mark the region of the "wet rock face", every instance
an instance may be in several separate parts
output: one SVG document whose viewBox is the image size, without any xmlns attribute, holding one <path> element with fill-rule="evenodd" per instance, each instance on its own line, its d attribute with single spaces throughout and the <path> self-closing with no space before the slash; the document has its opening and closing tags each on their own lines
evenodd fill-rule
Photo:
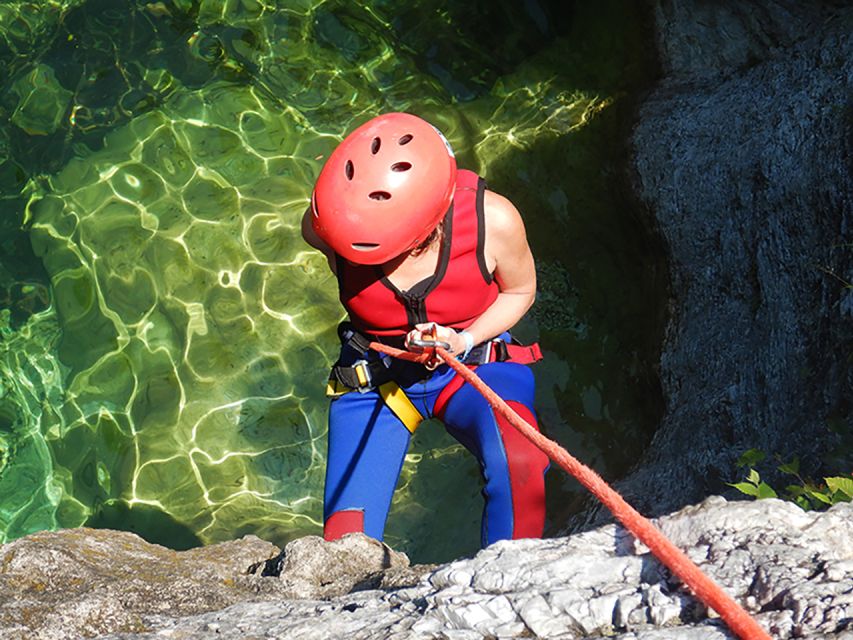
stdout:
<svg viewBox="0 0 853 640">
<path fill-rule="evenodd" d="M 725 492 L 724 481 L 734 481 L 736 456 L 753 447 L 789 458 L 798 453 L 814 475 L 849 472 L 849 454 L 846 468 L 819 467 L 837 440 L 827 427 L 850 431 L 853 424 L 849 392 L 853 378 L 848 346 L 853 338 L 853 248 L 850 243 L 853 220 L 853 181 L 850 170 L 853 67 L 853 10 L 848 3 L 753 2 L 717 3 L 663 0 L 655 8 L 658 45 L 664 77 L 641 107 L 632 142 L 635 190 L 653 216 L 668 250 L 672 284 L 671 317 L 661 361 L 661 379 L 667 410 L 648 457 L 621 487 L 641 510 L 661 514 L 712 493 Z"/>
<path fill-rule="evenodd" d="M 737 74 L 746 68 L 774 57 L 784 56 L 786 50 L 813 35 L 834 21 L 843 21 L 841 9 L 848 3 L 839 0 L 820 2 L 799 2 L 795 0 L 753 0 L 735 3 L 711 3 L 692 0 L 659 0 L 654 7 L 657 44 L 663 70 L 668 80 L 693 81 L 703 77 L 710 80 L 716 77 Z"/>
<path fill-rule="evenodd" d="M 500 542 L 469 558 L 453 562 L 419 576 L 423 568 L 408 568 L 408 559 L 380 543 L 355 534 L 332 544 L 313 536 L 290 542 L 283 554 L 255 537 L 180 553 L 145 543 L 133 534 L 85 529 L 33 535 L 0 548 L 0 638 L 34 637 L 56 639 L 100 636 L 116 639 L 167 638 L 438 638 L 531 637 L 568 639 L 604 635 L 620 639 L 723 639 L 732 637 L 645 549 L 616 525 L 565 538 Z M 775 637 L 841 637 L 853 615 L 853 595 L 849 582 L 853 556 L 853 504 L 841 504 L 824 513 L 804 512 L 793 504 L 775 500 L 730 503 L 719 497 L 659 520 L 660 528 Z M 260 575 L 280 568 L 280 577 Z M 408 571 L 405 581 L 393 582 Z"/>
</svg>

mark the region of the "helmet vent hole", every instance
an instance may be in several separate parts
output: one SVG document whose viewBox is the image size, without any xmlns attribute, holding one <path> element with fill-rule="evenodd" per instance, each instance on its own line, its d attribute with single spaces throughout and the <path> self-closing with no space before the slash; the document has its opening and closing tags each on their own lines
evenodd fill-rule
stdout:
<svg viewBox="0 0 853 640">
<path fill-rule="evenodd" d="M 395 172 L 402 172 L 410 170 L 412 166 L 410 162 L 397 162 L 391 166 L 391 170 Z"/>
<path fill-rule="evenodd" d="M 354 176 L 354 166 L 351 160 L 348 160 L 345 166 L 345 174 L 348 180 L 352 180 Z"/>
<path fill-rule="evenodd" d="M 381 140 L 379 137 L 375 137 L 372 141 L 371 146 L 371 152 L 373 155 L 377 154 L 381 146 Z"/>
<path fill-rule="evenodd" d="M 391 193 L 384 191 L 374 191 L 369 194 L 369 197 L 374 200 L 381 201 L 387 200 L 391 198 Z"/>
<path fill-rule="evenodd" d="M 408 144 L 413 138 L 414 137 L 410 134 L 405 134 L 398 140 L 398 144 L 402 146 Z"/>
</svg>

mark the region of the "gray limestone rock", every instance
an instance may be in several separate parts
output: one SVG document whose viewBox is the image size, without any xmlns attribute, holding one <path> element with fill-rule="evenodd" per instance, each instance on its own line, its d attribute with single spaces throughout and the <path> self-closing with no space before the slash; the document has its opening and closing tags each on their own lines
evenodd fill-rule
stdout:
<svg viewBox="0 0 853 640">
<path fill-rule="evenodd" d="M 138 613 L 137 632 L 116 627 L 112 640 L 234 638 L 305 639 L 502 638 L 531 637 L 563 639 L 606 636 L 623 640 L 728 639 L 733 637 L 717 617 L 710 613 L 631 536 L 613 524 L 561 539 L 507 541 L 492 545 L 472 558 L 459 560 L 431 571 L 412 587 L 358 591 L 326 599 L 273 597 L 265 588 L 226 608 L 188 616 L 176 611 L 157 610 L 153 594 L 148 613 Z M 804 512 L 793 504 L 775 500 L 730 503 L 719 497 L 658 520 L 660 528 L 767 629 L 773 638 L 850 638 L 853 634 L 853 504 L 841 504 L 824 513 Z M 337 549 L 306 552 L 310 569 L 303 574 L 323 575 L 321 556 L 334 565 L 342 561 Z M 368 553 L 367 566 L 387 550 L 383 545 L 356 540 L 353 553 Z M 87 607 L 97 586 L 89 585 L 67 608 Z M 18 637 L 6 620 L 0 637 Z M 311 539 L 303 544 L 310 549 L 323 543 Z M 258 579 L 281 585 L 281 578 L 267 577 Z M 102 533 L 121 541 L 129 534 Z M 331 576 L 336 567 L 325 566 Z"/>
<path fill-rule="evenodd" d="M 318 598 L 339 595 L 363 588 L 416 583 L 427 567 L 409 567 L 408 557 L 358 533 L 329 544 L 315 536 L 289 542 L 284 552 L 252 535 L 230 542 L 179 552 L 146 542 L 132 533 L 82 528 L 55 532 L 41 532 L 0 546 L 0 638 L 39 638 L 54 640 L 94 637 L 107 632 L 140 631 L 148 627 L 141 621 L 144 616 L 174 617 L 216 610 L 244 601 L 292 598 Z M 275 577 L 265 577 L 261 567 L 276 567 Z"/>
<path fill-rule="evenodd" d="M 691 81 L 698 79 L 713 79 L 733 74 L 770 58 L 784 56 L 789 49 L 838 17 L 839 10 L 850 4 L 842 1 L 751 0 L 734 3 L 712 3 L 693 0 L 660 0 L 654 4 L 656 38 L 663 71 L 668 80 Z"/>
<path fill-rule="evenodd" d="M 0 637 L 76 638 L 93 636 L 108 631 L 142 629 L 140 614 L 184 615 L 221 608 L 255 595 L 257 581 L 245 575 L 247 566 L 259 558 L 279 552 L 276 547 L 253 536 L 201 549 L 178 552 L 148 543 L 132 533 L 81 528 L 72 530 L 36 533 L 0 547 Z"/>
<path fill-rule="evenodd" d="M 423 572 L 410 567 L 408 558 L 405 554 L 394 551 L 385 544 L 362 534 L 349 534 L 338 540 L 326 543 L 320 536 L 307 536 L 290 542 L 277 557 L 265 563 L 266 567 L 262 575 L 279 577 L 283 595 L 290 598 L 321 598 L 342 595 L 354 591 L 390 585 L 401 586 L 417 582 Z"/>
</svg>

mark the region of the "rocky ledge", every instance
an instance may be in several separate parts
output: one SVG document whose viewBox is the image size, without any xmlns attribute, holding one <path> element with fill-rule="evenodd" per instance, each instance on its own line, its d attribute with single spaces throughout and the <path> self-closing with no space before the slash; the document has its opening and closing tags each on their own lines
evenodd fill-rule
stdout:
<svg viewBox="0 0 853 640">
<path fill-rule="evenodd" d="M 85 529 L 38 533 L 0 547 L 0 638 L 58 639 L 92 637 L 121 639 L 162 638 L 441 638 L 456 639 L 530 637 L 567 639 L 605 636 L 623 639 L 721 639 L 731 637 L 724 625 L 704 608 L 622 528 L 611 525 L 566 538 L 504 542 L 493 545 L 473 557 L 438 567 L 410 566 L 406 556 L 359 534 L 329 544 L 313 536 L 290 542 L 283 551 L 255 537 L 177 553 L 148 543 L 131 533 Z M 853 638 L 853 504 L 841 504 L 823 513 L 806 512 L 782 501 L 730 502 L 715 496 L 657 521 L 662 530 L 777 638 Z"/>
</svg>

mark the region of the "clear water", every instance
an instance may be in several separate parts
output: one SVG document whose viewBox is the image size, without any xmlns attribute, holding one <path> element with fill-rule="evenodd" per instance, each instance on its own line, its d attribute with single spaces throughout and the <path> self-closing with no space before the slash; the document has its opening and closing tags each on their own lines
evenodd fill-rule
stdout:
<svg viewBox="0 0 853 640">
<path fill-rule="evenodd" d="M 135 531 L 150 539 L 179 549 L 252 533 L 277 543 L 321 530 L 326 415 L 325 378 L 336 351 L 335 327 L 343 315 L 323 259 L 300 241 L 299 222 L 321 162 L 347 131 L 379 111 L 408 110 L 430 119 L 448 135 L 463 166 L 476 170 L 518 205 L 525 218 L 541 278 L 538 302 L 517 333 L 540 340 L 547 359 L 536 368 L 542 429 L 611 479 L 625 472 L 647 444 L 661 410 L 655 371 L 664 296 L 662 259 L 636 205 L 622 193 L 624 142 L 633 102 L 655 71 L 635 3 L 498 2 L 259 0 L 46 0 L 0 3 L 0 534 L 0 541 L 54 527 L 103 526 Z M 387 540 L 419 561 L 439 561 L 477 550 L 481 507 L 479 473 L 471 458 L 435 424 L 426 424 L 417 433 L 389 517 Z M 582 495 L 573 481 L 552 470 L 549 479 L 549 528 L 555 531 L 576 508 Z"/>
</svg>

